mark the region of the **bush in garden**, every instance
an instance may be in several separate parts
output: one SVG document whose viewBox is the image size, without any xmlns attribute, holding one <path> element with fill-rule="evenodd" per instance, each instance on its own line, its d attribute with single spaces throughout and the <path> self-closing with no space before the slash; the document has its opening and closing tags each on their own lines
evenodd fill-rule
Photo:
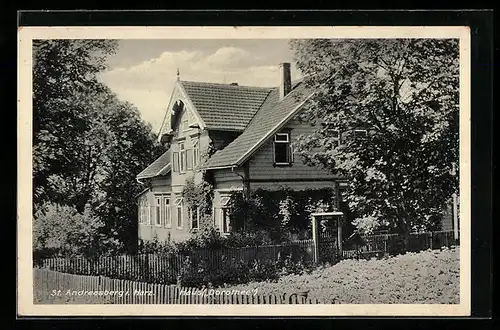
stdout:
<svg viewBox="0 0 500 330">
<path fill-rule="evenodd" d="M 113 250 L 119 245 L 117 241 L 104 236 L 101 231 L 105 224 L 91 211 L 90 206 L 85 207 L 83 213 L 78 212 L 74 207 L 52 203 L 44 203 L 35 213 L 33 224 L 33 248 L 35 252 L 35 258 L 40 257 L 65 256 L 69 257 L 74 256 L 85 256 L 89 257 L 102 255 L 111 250 Z"/>
<path fill-rule="evenodd" d="M 230 259 L 224 256 L 221 261 L 220 265 L 216 266 L 212 264 L 203 262 L 193 263 L 190 258 L 186 258 L 182 266 L 181 272 L 177 280 L 178 285 L 193 287 L 214 286 L 224 286 L 230 284 L 237 284 L 246 283 L 252 281 L 274 281 L 278 280 L 280 276 L 292 274 L 302 274 L 308 272 L 309 268 L 304 265 L 301 261 L 294 261 L 290 255 L 277 261 L 269 260 L 260 260 L 256 259 L 248 261 Z"/>
<path fill-rule="evenodd" d="M 261 189 L 254 190 L 245 195 L 241 192 L 234 192 L 231 197 L 230 202 L 232 227 L 236 231 L 247 233 L 262 230 L 268 232 L 271 240 L 275 244 L 297 239 L 306 239 L 306 233 L 311 229 L 311 213 L 318 211 L 332 211 L 336 209 L 335 195 L 333 189 L 320 189 L 296 191 L 284 188 L 272 191 Z"/>
</svg>

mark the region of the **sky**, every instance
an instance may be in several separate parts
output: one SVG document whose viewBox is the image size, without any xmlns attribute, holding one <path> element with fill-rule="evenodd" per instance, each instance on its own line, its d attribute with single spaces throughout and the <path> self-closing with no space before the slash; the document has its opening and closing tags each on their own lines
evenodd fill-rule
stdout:
<svg viewBox="0 0 500 330">
<path fill-rule="evenodd" d="M 302 77 L 295 67 L 293 59 L 293 53 L 289 46 L 289 41 L 281 39 L 264 39 L 256 40 L 248 39 L 216 40 L 172 39 L 170 40 L 120 40 L 117 52 L 108 58 L 109 69 L 101 74 L 102 81 L 110 87 L 121 100 L 130 102 L 137 107 L 145 121 L 150 123 L 156 133 L 159 129 L 174 85 L 177 79 L 177 69 L 181 80 L 222 83 L 231 83 L 235 82 L 240 85 L 269 87 L 279 85 L 279 62 L 290 62 L 292 69 L 292 80 Z"/>
</svg>

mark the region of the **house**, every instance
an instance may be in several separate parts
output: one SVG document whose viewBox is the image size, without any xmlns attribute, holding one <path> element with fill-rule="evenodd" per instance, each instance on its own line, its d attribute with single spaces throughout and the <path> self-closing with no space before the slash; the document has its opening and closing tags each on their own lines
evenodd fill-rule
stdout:
<svg viewBox="0 0 500 330">
<path fill-rule="evenodd" d="M 280 68 L 281 86 L 271 88 L 240 86 L 236 83 L 220 84 L 177 80 L 158 136 L 168 147 L 165 153 L 137 175 L 137 180 L 149 187 L 138 197 L 139 213 L 139 238 L 145 240 L 156 238 L 160 240 L 182 240 L 188 238 L 199 226 L 196 210 L 188 210 L 183 200 L 182 190 L 188 178 L 193 177 L 196 184 L 202 181 L 202 170 L 210 172 L 214 182 L 213 217 L 215 226 L 224 234 L 230 232 L 227 206 L 230 192 L 245 189 L 274 189 L 286 187 L 294 190 L 333 187 L 340 179 L 321 169 L 307 166 L 293 153 L 291 142 L 299 135 L 314 128 L 309 125 L 298 122 L 296 115 L 312 92 L 300 81 L 292 83 L 289 63 L 281 63 Z M 209 158 L 203 157 L 210 148 L 215 151 Z"/>
<path fill-rule="evenodd" d="M 280 85 L 274 88 L 240 86 L 236 83 L 220 84 L 177 80 L 160 129 L 159 140 L 166 145 L 166 152 L 136 176 L 137 180 L 148 187 L 138 196 L 139 214 L 139 238 L 146 241 L 156 238 L 160 241 L 171 240 L 180 241 L 186 239 L 199 229 L 199 211 L 188 208 L 181 194 L 188 178 L 193 178 L 195 183 L 201 183 L 203 171 L 211 173 L 214 191 L 212 215 L 214 224 L 223 235 L 230 232 L 230 221 L 227 208 L 230 193 L 234 191 L 260 188 L 270 190 L 286 187 L 295 190 L 331 188 L 336 192 L 342 190 L 343 181 L 323 169 L 305 165 L 300 157 L 293 152 L 292 141 L 302 134 L 310 132 L 315 128 L 298 120 L 297 116 L 303 105 L 313 94 L 302 81 L 291 82 L 290 63 L 281 63 L 280 68 Z"/>
</svg>

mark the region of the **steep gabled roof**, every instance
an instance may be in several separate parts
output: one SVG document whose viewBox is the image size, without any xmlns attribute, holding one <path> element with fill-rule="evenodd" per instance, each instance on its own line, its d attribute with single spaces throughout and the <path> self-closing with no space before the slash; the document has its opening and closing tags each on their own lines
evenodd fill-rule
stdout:
<svg viewBox="0 0 500 330">
<path fill-rule="evenodd" d="M 169 173 L 171 169 L 170 156 L 170 150 L 168 150 L 164 153 L 135 177 L 138 179 L 144 179 L 159 176 L 165 175 Z"/>
<path fill-rule="evenodd" d="M 312 95 L 312 91 L 308 90 L 303 82 L 298 82 L 293 87 L 292 91 L 280 102 L 278 102 L 278 88 L 273 89 L 254 117 L 250 122 L 244 132 L 223 149 L 218 151 L 204 164 L 203 168 L 208 169 L 214 169 L 241 165 L 271 136 L 284 126 L 297 112 L 308 98 Z"/>
<path fill-rule="evenodd" d="M 208 129 L 216 130 L 243 131 L 266 99 L 272 88 L 241 86 L 236 85 L 212 83 L 185 81 L 180 81 L 180 83 L 202 119 L 206 125 Z"/>
</svg>

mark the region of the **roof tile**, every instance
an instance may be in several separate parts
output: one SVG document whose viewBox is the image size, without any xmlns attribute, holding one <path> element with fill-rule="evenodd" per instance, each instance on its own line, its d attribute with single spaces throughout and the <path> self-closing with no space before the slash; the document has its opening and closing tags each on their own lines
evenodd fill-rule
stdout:
<svg viewBox="0 0 500 330">
<path fill-rule="evenodd" d="M 142 179 L 154 177 L 160 175 L 166 175 L 170 170 L 170 163 L 170 148 L 158 158 L 141 172 L 135 177 L 138 179 Z"/>
<path fill-rule="evenodd" d="M 236 85 L 186 81 L 180 81 L 183 87 L 209 130 L 210 129 L 230 130 L 237 131 L 243 131 L 265 100 L 272 88 L 240 86 Z"/>
<path fill-rule="evenodd" d="M 293 89 L 282 102 L 278 102 L 278 88 L 273 89 L 254 117 L 250 122 L 244 132 L 223 149 L 216 152 L 207 162 L 203 167 L 207 169 L 212 168 L 235 165 L 242 165 L 237 163 L 255 144 L 262 139 L 289 115 L 311 92 L 307 90 L 304 83 L 298 82 Z"/>
</svg>

